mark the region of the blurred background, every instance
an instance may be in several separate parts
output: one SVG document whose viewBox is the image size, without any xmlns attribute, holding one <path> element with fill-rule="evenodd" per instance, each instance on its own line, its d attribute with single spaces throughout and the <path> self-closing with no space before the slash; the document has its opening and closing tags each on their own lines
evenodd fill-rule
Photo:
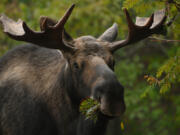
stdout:
<svg viewBox="0 0 180 135">
<path fill-rule="evenodd" d="M 16 21 L 19 17 L 26 22 L 33 29 L 39 31 L 39 19 L 42 15 L 51 17 L 58 20 L 63 15 L 65 11 L 72 3 L 76 3 L 76 6 L 66 26 L 67 31 L 75 38 L 84 35 L 91 35 L 97 37 L 115 22 L 118 23 L 119 29 L 119 34 L 117 40 L 124 39 L 128 33 L 126 21 L 122 9 L 124 7 L 128 8 L 129 11 L 134 20 L 136 16 L 150 16 L 155 11 L 166 7 L 168 14 L 168 21 L 176 15 L 175 19 L 171 26 L 166 28 L 166 34 L 160 36 L 158 35 L 153 35 L 153 37 L 147 39 L 119 50 L 114 55 L 116 59 L 116 64 L 115 71 L 120 81 L 125 86 L 125 100 L 127 109 L 123 118 L 112 120 L 108 128 L 107 135 L 180 135 L 180 1 L 178 0 L 1 0 L 0 5 L 0 13 L 4 13 Z M 24 43 L 12 40 L 5 35 L 2 31 L 2 27 L 1 26 L 0 35 L 0 57 L 11 48 Z"/>
</svg>

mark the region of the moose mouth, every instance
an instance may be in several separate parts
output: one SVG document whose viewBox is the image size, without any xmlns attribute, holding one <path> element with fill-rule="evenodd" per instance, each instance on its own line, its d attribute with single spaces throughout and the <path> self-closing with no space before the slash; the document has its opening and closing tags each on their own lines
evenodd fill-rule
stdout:
<svg viewBox="0 0 180 135">
<path fill-rule="evenodd" d="M 113 118 L 122 117 L 123 113 L 122 111 L 120 112 L 114 113 L 110 113 L 110 111 L 108 111 L 102 110 L 100 107 L 100 113 L 106 117 L 112 119 Z"/>
<path fill-rule="evenodd" d="M 92 98 L 87 98 L 87 99 L 81 102 L 80 108 L 80 112 L 86 116 L 88 120 L 89 117 L 90 119 L 96 117 L 101 117 L 107 119 L 112 119 L 117 117 L 121 117 L 125 110 L 125 107 L 123 103 L 119 102 L 111 103 L 107 102 L 107 100 L 103 100 L 101 99 L 98 101 Z"/>
<path fill-rule="evenodd" d="M 105 118 L 110 120 L 111 119 L 117 118 L 119 116 L 110 116 L 105 114 L 100 111 L 101 112 L 99 112 L 101 117 Z"/>
<path fill-rule="evenodd" d="M 122 117 L 123 114 L 119 115 L 114 115 L 106 113 L 104 113 L 100 108 L 99 111 L 99 117 L 104 118 L 108 120 L 114 119 L 118 117 Z"/>
<path fill-rule="evenodd" d="M 102 98 L 100 104 L 100 108 L 99 108 L 101 113 L 105 115 L 106 116 L 114 118 L 116 117 L 120 117 L 124 114 L 125 110 L 125 106 L 124 102 L 109 102 L 105 99 Z"/>
</svg>

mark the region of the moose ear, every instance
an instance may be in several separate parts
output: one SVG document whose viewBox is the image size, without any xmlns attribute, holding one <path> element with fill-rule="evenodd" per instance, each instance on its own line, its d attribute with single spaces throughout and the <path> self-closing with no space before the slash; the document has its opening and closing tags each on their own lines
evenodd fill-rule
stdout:
<svg viewBox="0 0 180 135">
<path fill-rule="evenodd" d="M 98 39 L 110 42 L 113 42 L 116 38 L 118 34 L 118 27 L 116 23 L 114 23 L 111 27 L 106 30 Z"/>
</svg>

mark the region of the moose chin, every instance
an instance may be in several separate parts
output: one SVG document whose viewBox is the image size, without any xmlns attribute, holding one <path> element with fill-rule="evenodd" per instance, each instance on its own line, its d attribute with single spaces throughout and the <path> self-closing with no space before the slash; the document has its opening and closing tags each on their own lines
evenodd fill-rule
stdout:
<svg viewBox="0 0 180 135">
<path fill-rule="evenodd" d="M 122 117 L 122 115 L 125 111 L 124 92 L 124 88 L 118 80 L 114 72 L 115 61 L 113 55 L 116 50 L 144 39 L 153 34 L 160 34 L 163 29 L 166 18 L 165 14 L 163 10 L 156 12 L 149 18 L 144 18 L 138 17 L 134 24 L 126 8 L 124 10 L 128 24 L 129 34 L 125 40 L 115 41 L 118 31 L 117 23 L 115 23 L 100 36 L 96 38 L 92 36 L 84 36 L 74 39 L 65 30 L 64 26 L 70 16 L 75 5 L 73 4 L 59 21 L 54 20 L 48 17 L 44 16 L 40 18 L 40 27 L 41 31 L 37 32 L 30 29 L 24 21 L 20 20 L 16 22 L 4 15 L 1 15 L 0 20 L 3 26 L 4 33 L 14 40 L 24 41 L 30 44 L 17 46 L 8 52 L 2 57 L 0 59 L 0 135 L 104 135 L 110 118 Z M 80 102 L 87 97 L 92 97 L 100 102 L 100 111 L 98 115 L 98 119 L 96 123 L 91 120 L 87 120 L 80 114 L 79 110 Z"/>
</svg>

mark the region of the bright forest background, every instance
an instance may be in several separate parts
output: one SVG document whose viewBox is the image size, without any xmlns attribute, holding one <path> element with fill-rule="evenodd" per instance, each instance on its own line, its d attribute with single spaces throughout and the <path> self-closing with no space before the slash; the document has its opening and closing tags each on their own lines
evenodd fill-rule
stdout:
<svg viewBox="0 0 180 135">
<path fill-rule="evenodd" d="M 66 26 L 67 31 L 75 38 L 84 35 L 92 35 L 97 37 L 115 22 L 118 23 L 119 29 L 119 34 L 117 40 L 124 39 L 128 33 L 126 21 L 122 9 L 124 7 L 128 8 L 134 20 L 136 16 L 150 16 L 155 11 L 166 7 L 168 14 L 167 20 L 169 21 L 176 15 L 175 19 L 172 24 L 166 29 L 166 33 L 160 36 L 154 35 L 150 38 L 124 48 L 115 53 L 116 63 L 115 71 L 120 81 L 125 86 L 125 100 L 127 109 L 123 118 L 112 120 L 108 128 L 107 135 L 180 135 L 180 0 L 1 0 L 0 5 L 0 13 L 3 13 L 15 20 L 19 18 L 27 22 L 27 23 L 32 29 L 39 30 L 39 19 L 41 15 L 52 17 L 50 18 L 59 19 L 65 11 L 72 3 L 76 3 L 76 6 Z M 0 35 L 0 56 L 1 56 L 10 49 L 23 43 L 12 40 L 5 35 L 2 31 L 2 27 L 1 26 Z"/>
</svg>

